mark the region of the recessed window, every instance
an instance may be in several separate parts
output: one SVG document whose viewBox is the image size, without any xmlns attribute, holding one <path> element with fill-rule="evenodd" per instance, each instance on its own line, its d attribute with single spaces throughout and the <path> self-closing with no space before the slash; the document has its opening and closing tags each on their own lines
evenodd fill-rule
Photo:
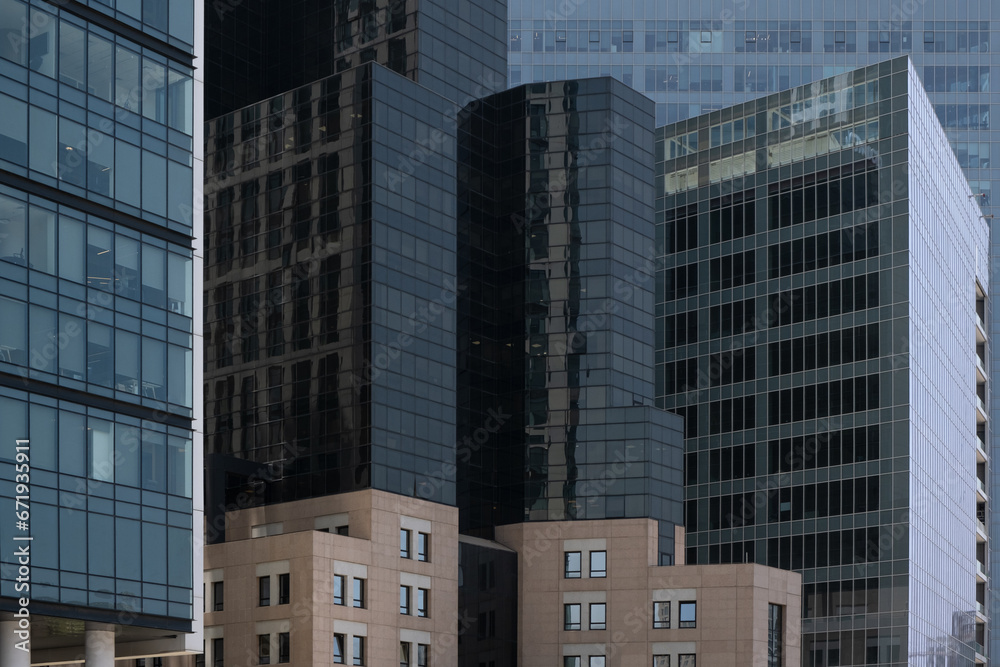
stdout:
<svg viewBox="0 0 1000 667">
<path fill-rule="evenodd" d="M 353 606 L 357 608 L 364 608 L 365 604 L 365 579 L 353 578 Z"/>
<path fill-rule="evenodd" d="M 279 599 L 278 604 L 281 605 L 289 604 L 290 598 L 290 574 L 287 573 L 278 575 L 279 591 Z"/>
<path fill-rule="evenodd" d="M 670 628 L 670 601 L 657 601 L 653 603 L 653 629 L 665 629 Z"/>
<path fill-rule="evenodd" d="M 416 615 L 419 617 L 429 617 L 429 589 L 417 588 L 416 611 Z"/>
<path fill-rule="evenodd" d="M 670 655 L 653 655 L 653 667 L 670 667 Z"/>
<path fill-rule="evenodd" d="M 409 642 L 400 642 L 400 646 L 399 667 L 410 667 L 411 663 L 410 661 L 411 653 L 411 646 Z"/>
<path fill-rule="evenodd" d="M 678 667 L 696 667 L 696 654 L 678 654 Z"/>
<path fill-rule="evenodd" d="M 269 634 L 258 635 L 258 662 L 262 665 L 270 664 L 270 652 L 271 646 Z"/>
<path fill-rule="evenodd" d="M 590 572 L 589 576 L 593 578 L 602 578 L 607 576 L 607 556 L 606 551 L 591 551 L 589 555 L 590 561 Z"/>
<path fill-rule="evenodd" d="M 430 542 L 430 536 L 428 533 L 418 532 L 417 537 L 417 555 L 416 560 L 424 562 L 429 562 Z"/>
<path fill-rule="evenodd" d="M 581 552 L 577 551 L 565 552 L 564 557 L 564 578 L 580 578 L 582 575 L 582 558 Z"/>
<path fill-rule="evenodd" d="M 258 602 L 259 606 L 270 606 L 270 576 L 258 577 L 259 601 Z"/>
<path fill-rule="evenodd" d="M 563 667 L 582 667 L 581 663 L 582 659 L 581 656 L 564 656 L 564 663 Z"/>
<path fill-rule="evenodd" d="M 577 603 L 564 604 L 564 629 L 574 631 L 581 630 L 581 604 Z"/>
<path fill-rule="evenodd" d="M 213 607 L 213 611 L 223 611 L 224 605 L 224 582 L 218 581 L 212 584 Z"/>
<path fill-rule="evenodd" d="M 410 543 L 411 539 L 411 531 L 407 529 L 400 529 L 400 557 L 407 559 L 411 558 L 411 547 Z"/>
<path fill-rule="evenodd" d="M 418 644 L 417 647 L 417 667 L 429 667 L 430 645 Z"/>
<path fill-rule="evenodd" d="M 346 584 L 346 577 L 343 575 L 334 575 L 334 605 L 345 605 L 344 592 Z"/>
<path fill-rule="evenodd" d="M 594 630 L 606 630 L 606 603 L 591 603 L 589 609 L 589 629 Z"/>
<path fill-rule="evenodd" d="M 290 663 L 290 633 L 286 632 L 278 634 L 278 663 Z"/>
<path fill-rule="evenodd" d="M 767 667 L 780 667 L 783 663 L 783 606 L 769 603 Z"/>
<path fill-rule="evenodd" d="M 589 656 L 589 667 L 606 667 L 606 661 L 605 656 Z"/>
<path fill-rule="evenodd" d="M 365 663 L 365 637 L 359 636 L 353 636 L 353 665 L 358 666 L 363 666 Z"/>
<path fill-rule="evenodd" d="M 410 615 L 410 603 L 411 587 L 401 585 L 399 591 L 400 604 L 399 609 L 400 614 L 406 615 Z"/>
<path fill-rule="evenodd" d="M 349 536 L 349 526 L 346 524 L 335 527 L 335 533 L 338 535 L 345 536 Z"/>
<path fill-rule="evenodd" d="M 333 660 L 334 664 L 345 664 L 345 653 L 346 639 L 344 634 L 334 634 L 333 641 Z"/>
<path fill-rule="evenodd" d="M 696 627 L 696 601 L 684 601 L 679 603 L 679 622 L 678 627 L 683 628 L 692 628 Z"/>
<path fill-rule="evenodd" d="M 224 644 L 222 638 L 216 638 L 212 640 L 212 649 L 213 667 L 224 667 Z"/>
</svg>

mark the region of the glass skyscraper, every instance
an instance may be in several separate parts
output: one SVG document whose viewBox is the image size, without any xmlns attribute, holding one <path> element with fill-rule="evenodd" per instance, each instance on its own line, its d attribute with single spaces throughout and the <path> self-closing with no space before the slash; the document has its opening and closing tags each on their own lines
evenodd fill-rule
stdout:
<svg viewBox="0 0 1000 667">
<path fill-rule="evenodd" d="M 194 373 L 201 364 L 200 206 L 193 195 L 201 180 L 201 85 L 194 71 L 200 43 L 201 4 L 188 0 L 94 0 L 53 4 L 4 0 L 0 2 L 0 433 L 0 495 L 5 499 L 0 539 L 2 632 L 0 662 L 9 666 L 86 659 L 88 665 L 111 666 L 115 657 L 201 651 L 201 550 L 192 533 L 202 525 L 201 478 L 201 399 Z M 30 653 L 12 646 L 11 613 L 24 608 L 26 598 L 31 619 Z M 14 548 L 30 535 L 30 588 L 17 587 L 16 577 L 25 563 Z M 15 478 L 15 439 L 28 440 L 30 476 Z M 14 523 L 14 496 L 30 497 L 30 527 Z"/>
<path fill-rule="evenodd" d="M 687 563 L 755 562 L 803 572 L 803 662 L 807 665 L 985 664 L 987 539 L 985 526 L 987 341 L 984 327 L 988 274 L 988 232 L 909 59 L 902 57 L 659 129 L 659 246 L 664 268 L 658 274 L 658 332 L 657 389 L 665 408 L 685 416 Z"/>
</svg>

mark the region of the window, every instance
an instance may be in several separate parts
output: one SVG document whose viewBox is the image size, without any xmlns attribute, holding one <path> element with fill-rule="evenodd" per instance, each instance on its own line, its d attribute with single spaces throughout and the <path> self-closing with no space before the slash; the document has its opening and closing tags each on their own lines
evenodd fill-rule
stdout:
<svg viewBox="0 0 1000 667">
<path fill-rule="evenodd" d="M 281 605 L 289 604 L 290 590 L 290 574 L 286 573 L 284 574 L 280 574 L 278 579 L 279 589 L 279 599 L 278 604 Z"/>
<path fill-rule="evenodd" d="M 259 664 L 264 665 L 270 664 L 270 652 L 271 646 L 269 634 L 258 635 L 258 660 Z"/>
<path fill-rule="evenodd" d="M 783 663 L 783 606 L 769 603 L 767 667 L 780 667 Z"/>
<path fill-rule="evenodd" d="M 661 629 L 670 628 L 670 602 L 654 602 L 653 619 L 653 629 Z"/>
<path fill-rule="evenodd" d="M 258 578 L 259 596 L 259 606 L 270 606 L 270 576 L 263 576 Z"/>
<path fill-rule="evenodd" d="M 355 578 L 353 580 L 353 606 L 357 608 L 364 608 L 365 604 L 365 579 Z"/>
<path fill-rule="evenodd" d="M 605 656 L 589 656 L 589 667 L 605 667 L 606 665 Z"/>
<path fill-rule="evenodd" d="M 565 561 L 564 578 L 581 578 L 581 552 L 576 551 L 574 552 L 564 552 Z"/>
<path fill-rule="evenodd" d="M 334 634 L 333 639 L 333 660 L 334 664 L 345 664 L 345 634 Z"/>
<path fill-rule="evenodd" d="M 223 611 L 224 605 L 224 584 L 221 580 L 217 582 L 213 582 L 212 586 L 213 606 L 213 611 Z"/>
<path fill-rule="evenodd" d="M 695 654 L 678 654 L 678 667 L 696 667 L 696 658 Z"/>
<path fill-rule="evenodd" d="M 564 604 L 564 630 L 581 630 L 581 604 L 577 603 L 571 603 L 569 604 Z"/>
<path fill-rule="evenodd" d="M 580 656 L 564 656 L 564 663 L 563 667 L 581 667 L 581 660 L 582 660 Z"/>
<path fill-rule="evenodd" d="M 692 601 L 679 602 L 679 622 L 678 627 L 683 628 L 692 628 L 696 627 L 696 602 Z"/>
<path fill-rule="evenodd" d="M 346 582 L 344 575 L 334 575 L 334 604 L 339 605 L 345 605 L 344 594 L 344 590 Z"/>
<path fill-rule="evenodd" d="M 429 562 L 429 557 L 430 535 L 426 533 L 418 532 L 417 537 L 417 561 Z"/>
<path fill-rule="evenodd" d="M 401 585 L 399 593 L 400 601 L 399 610 L 402 615 L 410 615 L 410 597 L 411 591 L 410 587 Z"/>
<path fill-rule="evenodd" d="M 399 667 L 410 667 L 410 651 L 411 647 L 410 643 L 406 642 L 400 642 L 400 652 Z"/>
<path fill-rule="evenodd" d="M 670 655 L 653 655 L 653 667 L 670 667 Z"/>
<path fill-rule="evenodd" d="M 411 538 L 411 530 L 400 528 L 400 557 L 407 559 L 411 558 L 410 542 Z"/>
<path fill-rule="evenodd" d="M 606 603 L 591 603 L 589 610 L 589 629 L 594 630 L 602 630 L 606 629 Z"/>
<path fill-rule="evenodd" d="M 212 647 L 213 667 L 224 667 L 224 646 L 222 638 L 216 638 L 212 640 Z"/>
<path fill-rule="evenodd" d="M 353 665 L 357 666 L 361 666 L 365 664 L 364 660 L 365 646 L 365 637 L 359 636 L 353 636 Z M 355 581 L 364 581 L 355 579 Z"/>
<path fill-rule="evenodd" d="M 284 632 L 278 634 L 278 654 L 279 652 L 278 661 L 280 663 L 290 663 L 290 632 Z"/>
<path fill-rule="evenodd" d="M 590 577 L 595 578 L 602 578 L 607 576 L 607 569 L 606 560 L 607 558 L 606 551 L 593 551 L 589 553 L 590 561 Z"/>
<path fill-rule="evenodd" d="M 416 615 L 419 617 L 429 617 L 429 589 L 417 588 Z"/>
<path fill-rule="evenodd" d="M 335 528 L 335 534 L 343 536 L 349 536 L 349 525 L 345 524 L 346 525 L 340 525 Z"/>
<path fill-rule="evenodd" d="M 419 644 L 417 647 L 417 667 L 429 667 L 429 661 L 430 647 L 429 645 Z"/>
</svg>

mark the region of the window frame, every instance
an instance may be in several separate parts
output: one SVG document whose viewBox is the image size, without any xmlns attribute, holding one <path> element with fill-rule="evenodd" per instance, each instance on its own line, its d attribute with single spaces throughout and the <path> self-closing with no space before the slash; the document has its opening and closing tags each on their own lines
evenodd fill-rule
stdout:
<svg viewBox="0 0 1000 667">
<path fill-rule="evenodd" d="M 399 667 L 411 667 L 412 654 L 411 645 L 409 642 L 404 641 L 400 641 L 400 652 Z"/>
<path fill-rule="evenodd" d="M 582 551 L 564 551 L 564 579 L 575 579 L 582 578 Z M 570 560 L 574 556 L 579 560 L 575 570 L 571 569 Z"/>
<path fill-rule="evenodd" d="M 333 664 L 346 664 L 346 635 L 342 633 L 333 633 Z M 337 648 L 341 649 L 339 651 L 339 661 Z"/>
<path fill-rule="evenodd" d="M 415 616 L 422 618 L 429 618 L 429 589 L 421 588 L 416 588 L 415 611 Z"/>
<path fill-rule="evenodd" d="M 407 559 L 412 559 L 412 547 L 411 543 L 412 537 L 412 532 L 410 529 L 400 528 L 400 558 Z"/>
<path fill-rule="evenodd" d="M 352 577 L 352 608 L 366 608 L 365 604 L 366 590 L 366 580 L 362 578 Z"/>
<path fill-rule="evenodd" d="M 365 664 L 365 636 L 354 635 L 352 638 L 352 665 L 363 667 Z"/>
<path fill-rule="evenodd" d="M 340 606 L 346 606 L 345 596 L 344 591 L 347 585 L 347 579 L 346 575 L 334 574 L 333 603 Z M 338 594 L 338 582 L 339 584 L 339 597 Z"/>
<path fill-rule="evenodd" d="M 402 615 L 410 615 L 412 607 L 412 590 L 410 586 L 404 585 L 401 584 L 399 588 L 399 598 L 400 602 L 399 607 L 399 613 Z"/>
<path fill-rule="evenodd" d="M 690 653 L 692 654 L 678 654 L 678 667 L 696 667 L 696 654 Z"/>
<path fill-rule="evenodd" d="M 225 658 L 224 653 L 224 638 L 213 638 L 212 642 L 213 658 L 213 667 L 224 667 Z"/>
<path fill-rule="evenodd" d="M 220 580 L 212 582 L 212 590 L 213 612 L 219 612 L 224 611 L 224 582 Z"/>
<path fill-rule="evenodd" d="M 659 601 L 653 600 L 653 629 L 670 629 L 671 625 L 671 601 Z M 664 608 L 666 612 L 666 620 L 660 620 L 660 616 L 657 612 L 659 608 Z"/>
<path fill-rule="evenodd" d="M 278 635 L 278 663 L 281 664 L 290 663 L 290 632 L 280 632 Z"/>
<path fill-rule="evenodd" d="M 290 573 L 278 574 L 278 605 L 285 605 L 290 604 Z"/>
<path fill-rule="evenodd" d="M 416 560 L 420 562 L 430 562 L 430 533 L 418 532 L 417 535 Z"/>
<path fill-rule="evenodd" d="M 589 552 L 588 562 L 589 568 L 589 578 L 607 578 L 607 550 L 597 550 Z M 599 569 L 595 570 L 594 565 L 594 557 L 597 555 L 603 555 L 604 564 L 603 569 Z"/>
<path fill-rule="evenodd" d="M 697 602 L 692 600 L 687 600 L 678 602 L 678 628 L 697 628 Z M 693 620 L 683 620 L 684 611 L 693 609 L 694 616 Z"/>
<path fill-rule="evenodd" d="M 564 603 L 563 630 L 568 631 L 582 631 L 582 603 Z M 570 617 L 570 612 L 574 610 L 575 607 L 576 617 L 577 619 L 575 623 L 571 622 Z"/>
<path fill-rule="evenodd" d="M 258 664 L 263 665 L 270 664 L 271 648 L 270 634 L 257 634 L 258 644 Z"/>
<path fill-rule="evenodd" d="M 430 644 L 417 644 L 416 667 L 429 667 L 430 661 Z"/>
<path fill-rule="evenodd" d="M 670 667 L 670 662 L 671 654 L 657 654 L 653 656 L 653 667 Z"/>
<path fill-rule="evenodd" d="M 588 629 L 593 630 L 607 630 L 607 606 L 606 602 L 593 602 L 589 603 L 588 614 Z M 596 610 L 600 610 L 604 620 L 600 621 L 595 624 L 594 615 Z"/>
<path fill-rule="evenodd" d="M 271 606 L 270 583 L 270 575 L 258 576 L 258 607 L 266 607 Z"/>
</svg>

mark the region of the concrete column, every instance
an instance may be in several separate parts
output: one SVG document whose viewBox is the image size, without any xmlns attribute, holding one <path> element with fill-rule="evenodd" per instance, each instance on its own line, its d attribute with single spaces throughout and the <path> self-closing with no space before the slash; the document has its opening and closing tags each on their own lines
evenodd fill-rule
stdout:
<svg viewBox="0 0 1000 667">
<path fill-rule="evenodd" d="M 85 627 L 85 667 L 114 667 L 115 649 L 115 633 L 112 625 L 92 623 L 87 623 Z"/>
<path fill-rule="evenodd" d="M 18 621 L 13 621 L 4 621 L 0 622 L 0 664 L 4 667 L 30 667 L 30 651 L 24 651 L 16 647 L 16 644 L 25 641 L 14 632 L 20 630 Z"/>
</svg>

